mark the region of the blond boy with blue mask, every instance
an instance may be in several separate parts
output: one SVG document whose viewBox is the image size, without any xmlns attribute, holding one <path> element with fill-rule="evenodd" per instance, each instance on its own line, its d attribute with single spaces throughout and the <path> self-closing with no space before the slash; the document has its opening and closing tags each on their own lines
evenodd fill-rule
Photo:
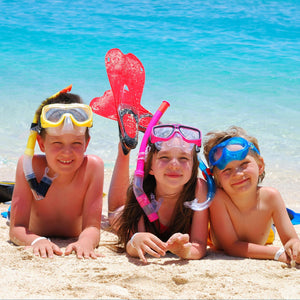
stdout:
<svg viewBox="0 0 300 300">
<path fill-rule="evenodd" d="M 258 186 L 265 176 L 265 164 L 260 152 L 256 138 L 249 136 L 242 128 L 234 126 L 223 132 L 216 131 L 208 133 L 204 146 L 204 154 L 212 171 L 216 184 L 227 193 L 227 197 L 217 198 L 212 203 L 209 209 L 210 213 L 210 236 L 215 248 L 223 249 L 228 255 L 261 259 L 273 259 L 288 263 L 295 262 L 300 264 L 300 241 L 290 220 L 283 200 L 279 192 L 271 187 Z M 273 224 L 275 225 L 280 237 L 283 247 L 267 246 L 270 241 L 270 232 Z"/>
</svg>

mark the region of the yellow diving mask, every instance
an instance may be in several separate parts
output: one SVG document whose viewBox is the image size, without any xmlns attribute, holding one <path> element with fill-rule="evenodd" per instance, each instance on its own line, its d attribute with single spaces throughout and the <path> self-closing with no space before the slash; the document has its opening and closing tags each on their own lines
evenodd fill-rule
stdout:
<svg viewBox="0 0 300 300">
<path fill-rule="evenodd" d="M 58 104 L 50 104 L 43 107 L 40 119 L 40 123 L 41 127 L 47 129 L 47 132 L 52 135 L 59 135 L 67 133 L 73 133 L 74 131 L 78 134 L 84 134 L 87 127 L 92 127 L 93 121 L 93 115 L 91 107 L 89 105 L 80 103 L 64 104 L 56 103 Z"/>
</svg>

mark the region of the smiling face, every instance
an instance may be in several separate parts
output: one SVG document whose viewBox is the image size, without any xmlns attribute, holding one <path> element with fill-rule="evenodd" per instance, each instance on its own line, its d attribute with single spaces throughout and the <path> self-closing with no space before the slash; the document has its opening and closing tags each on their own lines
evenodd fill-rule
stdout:
<svg viewBox="0 0 300 300">
<path fill-rule="evenodd" d="M 259 180 L 259 176 L 264 170 L 264 166 L 262 158 L 254 158 L 250 153 L 242 160 L 234 160 L 228 163 L 225 168 L 221 170 L 216 167 L 214 169 L 214 175 L 217 182 L 219 186 L 223 188 L 226 193 L 230 196 L 234 194 L 241 193 L 248 191 L 252 189 L 256 189 Z"/>
<path fill-rule="evenodd" d="M 182 148 L 174 147 L 165 150 L 163 149 L 155 153 L 153 157 L 151 169 L 149 173 L 155 177 L 157 186 L 156 187 L 158 193 L 162 194 L 177 193 L 181 191 L 183 187 L 189 180 L 191 178 L 193 165 L 193 152 L 191 151 L 186 152 Z"/>
<path fill-rule="evenodd" d="M 38 136 L 38 140 L 41 151 L 45 152 L 46 157 L 48 166 L 52 172 L 58 174 L 75 172 L 79 168 L 82 163 L 84 158 L 84 154 L 88 145 L 89 140 L 86 140 L 85 135 L 68 134 L 62 135 L 52 135 L 46 134 L 44 138 Z"/>
</svg>

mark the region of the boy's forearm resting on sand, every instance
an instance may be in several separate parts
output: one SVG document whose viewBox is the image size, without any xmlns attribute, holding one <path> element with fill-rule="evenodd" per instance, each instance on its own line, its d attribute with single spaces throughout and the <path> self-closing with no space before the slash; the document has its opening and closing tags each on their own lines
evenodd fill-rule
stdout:
<svg viewBox="0 0 300 300">
<path fill-rule="evenodd" d="M 223 250 L 229 255 L 241 257 L 245 257 L 259 259 L 269 259 L 273 260 L 277 260 L 281 262 L 290 263 L 290 258 L 287 252 L 283 251 L 278 251 L 281 249 L 280 247 L 260 245 L 252 243 L 238 241 L 229 247 Z M 276 259 L 276 255 L 281 254 Z"/>
<path fill-rule="evenodd" d="M 29 231 L 26 227 L 22 226 L 13 226 L 11 223 L 9 233 L 10 239 L 15 245 L 22 246 L 30 246 L 35 240 L 37 243 L 36 239 L 40 237 L 40 236 Z"/>
<path fill-rule="evenodd" d="M 90 258 L 88 257 L 95 258 L 96 258 L 102 255 L 99 254 L 94 252 L 95 248 L 99 245 L 100 237 L 100 229 L 95 227 L 86 227 L 79 236 L 78 241 L 70 244 L 66 247 L 65 254 L 66 255 L 68 255 L 74 251 L 76 254 L 78 258 Z"/>
<path fill-rule="evenodd" d="M 31 247 L 33 252 L 35 256 L 40 256 L 44 258 L 48 257 L 52 259 L 54 254 L 58 255 L 62 255 L 63 253 L 59 247 L 48 238 L 46 237 L 37 235 L 33 233 L 27 232 L 29 231 L 24 228 L 26 227 L 20 227 L 16 226 L 13 230 L 10 230 L 10 239 L 15 245 L 22 246 L 26 246 L 26 249 L 27 248 Z"/>
<path fill-rule="evenodd" d="M 96 227 L 92 226 L 91 226 L 84 229 L 79 236 L 78 241 L 81 242 L 81 241 L 84 242 L 88 241 L 94 247 L 92 248 L 96 248 L 99 244 L 100 240 L 100 229 Z"/>
<path fill-rule="evenodd" d="M 53 254 L 62 255 L 63 253 L 60 248 L 47 237 L 41 236 L 31 233 L 24 227 L 19 227 L 17 226 L 10 230 L 10 238 L 13 243 L 17 245 L 22 246 L 33 247 L 33 254 L 43 257 L 53 257 Z M 84 229 L 79 236 L 77 241 L 68 245 L 65 251 L 65 255 L 68 255 L 74 251 L 77 255 L 78 259 L 83 257 L 87 258 L 90 257 L 95 258 L 101 255 L 95 253 L 94 250 L 99 244 L 100 238 L 100 229 L 96 227 L 91 226 Z"/>
<path fill-rule="evenodd" d="M 293 238 L 286 242 L 286 244 L 284 246 L 285 251 L 289 257 L 291 261 L 295 261 L 298 264 L 300 264 L 300 242 L 299 238 Z"/>
</svg>

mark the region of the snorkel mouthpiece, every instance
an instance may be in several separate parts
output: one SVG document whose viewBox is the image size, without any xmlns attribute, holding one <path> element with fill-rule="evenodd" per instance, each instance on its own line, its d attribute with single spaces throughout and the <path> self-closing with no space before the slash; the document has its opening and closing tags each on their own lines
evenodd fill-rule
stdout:
<svg viewBox="0 0 300 300">
<path fill-rule="evenodd" d="M 35 176 L 34 172 L 25 176 L 29 184 L 33 194 L 36 200 L 40 200 L 44 198 L 45 197 L 52 182 L 52 181 L 55 177 L 52 178 L 47 175 L 47 174 L 49 170 L 50 169 L 46 168 L 43 177 L 39 183 L 38 182 Z M 25 158 L 24 156 L 24 160 L 25 162 Z M 24 164 L 23 167 L 25 166 Z"/>
<path fill-rule="evenodd" d="M 147 216 L 150 222 L 155 222 L 158 218 L 157 211 L 159 207 L 155 202 L 157 200 L 153 200 L 153 202 L 150 202 L 146 194 L 143 189 L 144 174 L 145 154 L 146 149 L 148 140 L 152 129 L 158 122 L 164 113 L 170 105 L 167 101 L 163 101 L 159 108 L 153 116 L 146 130 L 142 140 L 138 156 L 137 162 L 137 166 L 134 174 L 133 189 L 135 195 L 138 202 L 143 210 Z"/>
</svg>

